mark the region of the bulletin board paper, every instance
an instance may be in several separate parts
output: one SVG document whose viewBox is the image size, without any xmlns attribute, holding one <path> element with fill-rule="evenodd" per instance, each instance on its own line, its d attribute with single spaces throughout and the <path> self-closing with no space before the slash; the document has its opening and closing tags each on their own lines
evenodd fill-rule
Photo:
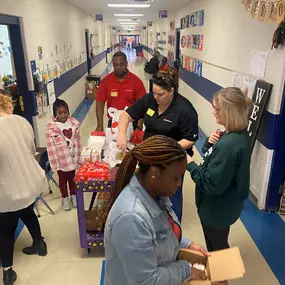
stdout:
<svg viewBox="0 0 285 285">
<path fill-rule="evenodd" d="M 47 84 L 47 89 L 49 101 L 49 104 L 50 106 L 53 105 L 56 99 L 55 93 L 54 82 L 55 81 L 52 81 Z"/>
<path fill-rule="evenodd" d="M 268 53 L 263 51 L 261 51 L 253 50 L 251 53 L 250 72 L 250 74 L 259 78 L 264 78 L 266 69 Z"/>
<path fill-rule="evenodd" d="M 233 72 L 233 87 L 237 87 L 241 89 L 244 93 L 247 89 L 248 91 L 248 97 L 252 99 L 255 87 L 257 80 L 257 78 L 249 75 L 242 74 L 237 72 Z"/>
</svg>

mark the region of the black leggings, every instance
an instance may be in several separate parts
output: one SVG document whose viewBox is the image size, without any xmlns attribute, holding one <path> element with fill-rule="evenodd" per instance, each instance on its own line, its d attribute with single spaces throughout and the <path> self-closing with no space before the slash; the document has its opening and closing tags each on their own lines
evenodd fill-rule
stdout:
<svg viewBox="0 0 285 285">
<path fill-rule="evenodd" d="M 14 238 L 19 219 L 21 219 L 28 229 L 32 237 L 34 243 L 40 242 L 41 236 L 41 232 L 40 227 L 37 216 L 35 214 L 33 209 L 34 207 L 34 203 L 26 208 L 18 211 L 12 212 L 0 213 L 0 259 L 2 267 L 9 267 L 13 265 L 14 240 Z"/>
<path fill-rule="evenodd" d="M 222 229 L 213 228 L 205 225 L 202 222 L 202 226 L 206 243 L 208 251 L 210 252 L 215 251 L 226 249 L 230 247 L 228 241 L 229 234 L 230 230 L 230 227 L 229 227 Z"/>
</svg>

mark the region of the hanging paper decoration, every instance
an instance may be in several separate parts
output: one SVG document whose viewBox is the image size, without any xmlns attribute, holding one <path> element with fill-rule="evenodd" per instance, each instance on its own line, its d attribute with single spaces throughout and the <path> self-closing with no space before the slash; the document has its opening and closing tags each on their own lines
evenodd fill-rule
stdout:
<svg viewBox="0 0 285 285">
<path fill-rule="evenodd" d="M 251 11 L 253 0 L 245 0 L 244 3 L 245 8 L 249 13 Z"/>
<path fill-rule="evenodd" d="M 202 35 L 200 35 L 200 38 L 198 50 L 201 51 L 203 50 L 203 46 L 204 36 Z"/>
<path fill-rule="evenodd" d="M 202 35 L 196 34 L 198 35 L 192 35 L 182 36 L 181 41 L 181 48 L 187 48 L 196 49 L 200 51 L 204 50 L 203 49 L 204 36 Z"/>
<path fill-rule="evenodd" d="M 180 26 L 181 30 L 186 28 L 200 26 L 204 26 L 204 10 L 200 10 L 202 11 L 197 11 L 180 19 Z"/>
<path fill-rule="evenodd" d="M 252 7 L 251 13 L 252 17 L 255 17 L 253 18 L 257 17 L 259 10 L 260 5 L 259 0 L 254 0 Z"/>
<path fill-rule="evenodd" d="M 276 19 L 277 5 L 277 3 L 268 3 L 269 6 L 267 18 L 267 23 L 275 23 Z"/>
<path fill-rule="evenodd" d="M 256 18 L 258 21 L 263 22 L 266 20 L 267 23 L 278 23 L 278 24 L 284 20 L 285 16 L 285 0 L 275 0 L 277 1 L 271 0 L 241 0 L 241 4 L 243 4 L 246 10 L 247 11 L 251 13 L 252 17 Z"/>
<path fill-rule="evenodd" d="M 264 22 L 265 20 L 266 14 L 268 9 L 268 5 L 266 1 L 261 1 L 260 4 L 258 16 L 258 20 L 261 22 Z"/>
<path fill-rule="evenodd" d="M 180 58 L 180 63 L 183 68 L 187 71 L 196 75 L 200 77 L 202 77 L 202 70 L 203 64 L 200 60 L 196 59 L 187 56 L 183 56 L 183 54 Z"/>
<path fill-rule="evenodd" d="M 175 36 L 173 36 L 169 35 L 168 38 L 168 44 L 172 45 L 173 47 L 175 44 Z"/>
<path fill-rule="evenodd" d="M 276 22 L 279 23 L 284 20 L 285 6 L 285 2 L 283 1 L 279 1 L 278 3 L 277 1 L 276 14 Z"/>
</svg>

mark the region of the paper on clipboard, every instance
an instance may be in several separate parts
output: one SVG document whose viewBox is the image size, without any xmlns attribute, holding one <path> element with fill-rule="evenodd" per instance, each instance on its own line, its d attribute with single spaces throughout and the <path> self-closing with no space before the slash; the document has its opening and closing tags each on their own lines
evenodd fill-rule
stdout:
<svg viewBox="0 0 285 285">
<path fill-rule="evenodd" d="M 247 89 L 248 91 L 248 92 L 247 96 L 252 99 L 255 87 L 257 80 L 258 79 L 254 77 L 249 75 L 242 74 L 237 72 L 233 72 L 233 87 L 237 87 L 241 89 L 244 93 Z"/>
<path fill-rule="evenodd" d="M 54 81 L 50 81 L 52 82 L 47 83 L 47 91 L 49 100 L 49 104 L 50 106 L 53 105 L 54 101 L 55 103 L 56 98 L 55 94 Z"/>
</svg>

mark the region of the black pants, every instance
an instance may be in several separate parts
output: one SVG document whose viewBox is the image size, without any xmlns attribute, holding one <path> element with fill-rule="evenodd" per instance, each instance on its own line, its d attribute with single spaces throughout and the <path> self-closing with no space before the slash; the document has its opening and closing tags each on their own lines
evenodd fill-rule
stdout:
<svg viewBox="0 0 285 285">
<path fill-rule="evenodd" d="M 210 252 L 219 250 L 226 249 L 230 247 L 228 241 L 229 234 L 230 230 L 230 227 L 229 227 L 222 229 L 210 228 L 212 227 L 207 226 L 202 223 L 202 226 L 206 243 L 208 251 Z"/>
<path fill-rule="evenodd" d="M 21 219 L 28 229 L 32 237 L 34 243 L 40 242 L 41 236 L 41 232 L 40 227 L 37 216 L 35 214 L 33 209 L 34 207 L 34 203 L 27 208 L 14 212 L 0 213 L 0 260 L 3 267 L 9 267 L 13 265 L 14 240 L 14 238 L 19 219 Z"/>
</svg>

